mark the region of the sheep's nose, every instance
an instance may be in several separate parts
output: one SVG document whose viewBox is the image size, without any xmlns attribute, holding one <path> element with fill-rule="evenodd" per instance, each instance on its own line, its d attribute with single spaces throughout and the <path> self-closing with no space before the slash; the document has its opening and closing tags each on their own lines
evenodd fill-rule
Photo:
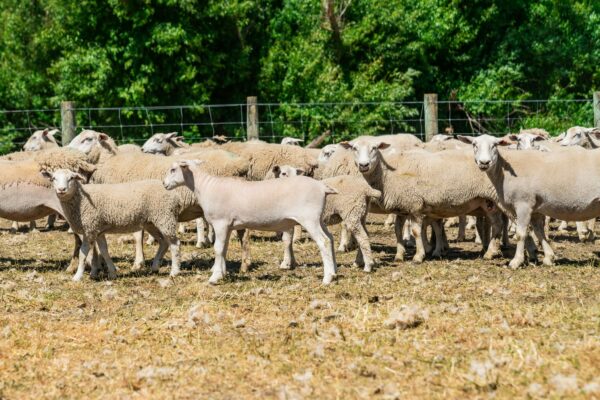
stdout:
<svg viewBox="0 0 600 400">
<path fill-rule="evenodd" d="M 480 160 L 480 164 L 486 166 L 490 164 L 490 160 Z"/>
<path fill-rule="evenodd" d="M 365 169 L 369 167 L 369 163 L 359 163 L 359 167 L 361 168 L 365 168 Z"/>
</svg>

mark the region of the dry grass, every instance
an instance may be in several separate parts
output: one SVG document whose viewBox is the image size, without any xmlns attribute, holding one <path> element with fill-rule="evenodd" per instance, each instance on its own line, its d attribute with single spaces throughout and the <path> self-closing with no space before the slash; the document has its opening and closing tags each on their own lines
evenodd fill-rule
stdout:
<svg viewBox="0 0 600 400">
<path fill-rule="evenodd" d="M 503 268 L 507 260 L 481 261 L 472 243 L 458 243 L 447 261 L 428 261 L 422 265 L 393 262 L 393 235 L 378 222 L 370 225 L 378 267 L 371 275 L 350 267 L 355 252 L 339 255 L 339 279 L 330 287 L 321 287 L 322 270 L 316 246 L 308 241 L 295 246 L 300 267 L 293 271 L 277 270 L 282 246 L 263 237 L 256 239 L 251 248 L 255 267 L 247 276 L 238 274 L 240 251 L 236 240 L 230 250 L 232 278 L 215 288 L 207 285 L 213 250 L 197 250 L 188 243 L 184 248 L 184 274 L 173 281 L 168 278 L 166 263 L 159 275 L 128 273 L 133 254 L 132 245 L 119 245 L 113 236 L 110 247 L 120 269 L 117 281 L 73 283 L 64 272 L 72 246 L 70 237 L 62 231 L 12 235 L 4 231 L 0 237 L 0 398 L 72 398 L 76 397 L 143 398 L 377 398 L 422 397 L 426 398 L 541 397 L 600 397 L 600 285 L 594 244 L 576 244 L 576 236 L 556 238 L 555 247 L 561 260 L 556 268 L 534 266 L 515 271 Z"/>
</svg>

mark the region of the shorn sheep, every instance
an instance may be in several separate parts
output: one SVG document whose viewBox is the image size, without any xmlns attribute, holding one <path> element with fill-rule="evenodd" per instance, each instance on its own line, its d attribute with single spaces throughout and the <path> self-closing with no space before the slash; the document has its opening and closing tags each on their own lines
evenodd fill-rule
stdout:
<svg viewBox="0 0 600 400">
<path fill-rule="evenodd" d="M 116 269 L 109 255 L 105 235 L 109 233 L 131 233 L 145 229 L 158 238 L 160 244 L 152 265 L 152 272 L 158 272 L 160 262 L 167 248 L 171 248 L 171 276 L 179 275 L 179 242 L 176 231 L 178 217 L 180 212 L 180 202 L 176 193 L 166 191 L 159 180 L 131 182 L 124 184 L 80 184 L 86 179 L 81 175 L 68 169 L 60 169 L 53 172 L 42 170 L 42 174 L 52 183 L 61 206 L 63 215 L 75 233 L 82 236 L 82 242 L 78 267 L 72 280 L 79 281 L 83 277 L 85 261 L 91 248 L 97 243 L 108 270 L 108 277 L 113 280 L 116 276 Z M 95 262 L 92 266 L 92 279 L 98 276 L 98 266 Z"/>
<path fill-rule="evenodd" d="M 47 129 L 35 131 L 29 138 L 23 147 L 23 151 L 36 151 L 59 147 L 59 144 L 56 142 L 55 135 L 61 132 L 57 129 L 51 129 L 47 128 Z"/>
<path fill-rule="evenodd" d="M 300 223 L 316 243 L 321 253 L 324 267 L 323 284 L 330 284 L 336 275 L 336 267 L 332 237 L 320 219 L 325 205 L 325 197 L 336 192 L 322 182 L 303 176 L 252 182 L 231 178 L 224 178 L 212 176 L 202 171 L 196 161 L 181 161 L 173 163 L 164 180 L 164 186 L 169 190 L 184 185 L 194 192 L 208 222 L 213 225 L 215 233 L 215 259 L 209 283 L 216 284 L 226 275 L 226 256 L 231 230 L 252 229 L 270 231 L 284 231 L 290 238 L 287 242 L 286 253 L 291 255 L 291 235 L 295 225 Z"/>
</svg>

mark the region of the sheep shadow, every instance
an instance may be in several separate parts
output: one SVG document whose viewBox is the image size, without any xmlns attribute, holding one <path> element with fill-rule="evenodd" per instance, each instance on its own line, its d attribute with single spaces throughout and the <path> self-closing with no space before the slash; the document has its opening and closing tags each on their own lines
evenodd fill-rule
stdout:
<svg viewBox="0 0 600 400">
<path fill-rule="evenodd" d="M 7 271 L 12 269 L 25 272 L 35 271 L 40 272 L 45 272 L 66 270 L 70 262 L 49 260 L 41 262 L 41 265 L 39 259 L 16 259 L 4 257 L 0 257 L 0 272 Z"/>
</svg>

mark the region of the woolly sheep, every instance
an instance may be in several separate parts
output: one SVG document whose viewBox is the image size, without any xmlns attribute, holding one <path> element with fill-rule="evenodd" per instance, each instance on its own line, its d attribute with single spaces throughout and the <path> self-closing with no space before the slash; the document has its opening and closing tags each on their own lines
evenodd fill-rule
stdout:
<svg viewBox="0 0 600 400">
<path fill-rule="evenodd" d="M 119 150 L 113 139 L 108 136 L 107 134 L 91 130 L 84 130 L 71 140 L 68 146 L 69 147 L 80 151 L 88 155 L 88 158 L 90 162 L 95 164 L 104 162 L 107 159 L 119 153 Z"/>
<path fill-rule="evenodd" d="M 474 164 L 480 169 L 480 173 L 493 185 L 497 204 L 511 219 L 516 219 L 517 239 L 517 247 L 514 258 L 509 263 L 510 267 L 517 268 L 524 263 L 524 248 L 528 225 L 532 225 L 534 234 L 543 247 L 544 253 L 543 264 L 553 265 L 555 256 L 544 232 L 544 215 L 563 220 L 576 220 L 583 221 L 600 215 L 600 204 L 597 200 L 600 196 L 600 180 L 594 176 L 600 169 L 600 161 L 594 151 L 574 148 L 558 152 L 518 151 L 500 151 L 497 147 L 509 145 L 506 141 L 487 135 L 476 137 L 459 137 L 473 145 Z M 572 166 L 568 170 L 564 170 L 566 165 Z"/>
<path fill-rule="evenodd" d="M 483 258 L 489 259 L 499 253 L 498 239 L 501 234 L 501 221 L 489 203 L 496 198 L 491 184 L 481 177 L 478 170 L 468 163 L 469 153 L 461 150 L 451 150 L 435 153 L 423 151 L 408 151 L 384 158 L 380 150 L 390 147 L 384 142 L 358 139 L 351 142 L 341 142 L 342 146 L 353 150 L 355 163 L 371 187 L 381 191 L 383 209 L 410 216 L 413 235 L 415 237 L 417 249 L 412 261 L 421 263 L 425 255 L 425 249 L 422 234 L 422 228 L 425 217 L 437 219 L 466 214 L 480 208 L 487 211 L 489 216 L 493 221 L 493 237 Z M 441 238 L 441 232 L 436 232 L 437 236 Z"/>
<path fill-rule="evenodd" d="M 379 200 L 381 196 L 381 192 L 370 187 L 362 177 L 345 175 L 325 179 L 321 181 L 337 192 L 326 197 L 325 206 L 322 217 L 323 222 L 329 226 L 343 222 L 346 227 L 354 235 L 359 247 L 355 262 L 355 266 L 364 266 L 364 272 L 370 272 L 373 265 L 370 243 L 365 224 L 370 199 Z M 286 175 L 274 173 L 279 178 L 302 175 L 302 171 L 289 166 L 275 166 L 274 170 L 286 171 Z M 287 267 L 292 268 L 295 263 L 292 257 Z"/>
<path fill-rule="evenodd" d="M 208 222 L 213 225 L 215 232 L 215 261 L 209 282 L 215 284 L 227 274 L 225 262 L 231 230 L 252 229 L 271 231 L 283 231 L 286 238 L 286 254 L 291 258 L 291 235 L 295 224 L 302 225 L 319 247 L 324 265 L 323 284 L 330 284 L 337 273 L 331 235 L 321 221 L 326 195 L 336 192 L 323 183 L 307 177 L 299 176 L 282 179 L 253 182 L 230 178 L 215 177 L 203 172 L 195 161 L 174 162 L 163 182 L 165 187 L 170 190 L 183 185 L 193 190 Z"/>
<path fill-rule="evenodd" d="M 176 234 L 177 220 L 181 210 L 178 194 L 164 190 L 160 181 L 154 180 L 131 182 L 124 184 L 98 184 L 80 185 L 86 179 L 81 175 L 68 169 L 60 169 L 54 172 L 42 170 L 42 174 L 52 182 L 64 215 L 74 232 L 82 236 L 82 242 L 78 269 L 72 280 L 79 281 L 83 277 L 85 260 L 90 249 L 97 243 L 108 270 L 108 277 L 113 280 L 116 276 L 116 269 L 108 252 L 105 235 L 111 233 L 132 233 L 145 228 L 161 241 L 152 265 L 152 272 L 158 272 L 160 262 L 168 247 L 171 251 L 171 276 L 179 275 L 179 241 Z M 96 278 L 98 273 L 97 263 L 92 268 L 92 278 Z"/>
<path fill-rule="evenodd" d="M 143 150 L 142 149 L 139 145 L 133 144 L 124 144 L 117 146 L 117 148 L 120 153 L 131 152 L 140 152 Z"/>
<path fill-rule="evenodd" d="M 284 137 L 281 142 L 282 145 L 293 145 L 300 146 L 300 142 L 301 143 L 304 141 L 301 139 L 290 137 Z"/>
</svg>

